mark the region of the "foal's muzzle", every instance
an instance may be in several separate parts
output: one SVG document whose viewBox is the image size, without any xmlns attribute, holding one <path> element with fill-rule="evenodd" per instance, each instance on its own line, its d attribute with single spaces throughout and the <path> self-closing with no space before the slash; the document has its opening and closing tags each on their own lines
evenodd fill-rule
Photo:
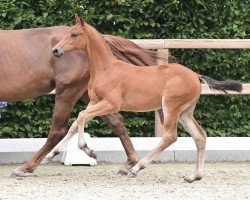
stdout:
<svg viewBox="0 0 250 200">
<path fill-rule="evenodd" d="M 54 49 L 53 52 L 54 56 L 60 58 L 63 54 L 63 52 L 57 49 Z"/>
</svg>

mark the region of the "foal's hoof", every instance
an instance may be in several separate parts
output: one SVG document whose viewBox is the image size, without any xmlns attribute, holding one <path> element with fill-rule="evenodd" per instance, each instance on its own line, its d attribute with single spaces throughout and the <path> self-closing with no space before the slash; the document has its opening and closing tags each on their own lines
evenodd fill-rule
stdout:
<svg viewBox="0 0 250 200">
<path fill-rule="evenodd" d="M 93 150 L 92 149 L 89 155 L 89 157 L 96 159 L 97 159 L 97 157 Z"/>
<path fill-rule="evenodd" d="M 41 163 L 44 164 L 46 164 L 52 161 L 52 157 L 45 157 Z"/>
<path fill-rule="evenodd" d="M 53 151 L 48 154 L 46 156 L 43 160 L 42 163 L 46 164 L 47 163 L 51 162 L 54 157 L 60 154 L 61 153 L 57 151 Z"/>
<path fill-rule="evenodd" d="M 122 169 L 120 169 L 117 173 L 117 175 L 121 175 L 126 176 L 128 175 L 128 172 L 126 170 Z"/>
<path fill-rule="evenodd" d="M 137 174 L 130 171 L 129 173 L 128 171 L 127 178 L 135 178 Z"/>
<path fill-rule="evenodd" d="M 202 176 L 195 175 L 191 175 L 191 176 L 184 177 L 184 180 L 189 183 L 191 183 L 197 180 L 201 180 L 202 178 Z"/>
</svg>

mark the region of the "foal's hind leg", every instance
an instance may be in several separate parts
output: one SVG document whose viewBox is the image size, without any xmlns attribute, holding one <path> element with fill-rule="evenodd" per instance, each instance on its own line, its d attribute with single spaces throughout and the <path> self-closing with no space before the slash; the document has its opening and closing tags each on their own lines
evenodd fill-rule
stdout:
<svg viewBox="0 0 250 200">
<path fill-rule="evenodd" d="M 185 130 L 191 135 L 195 142 L 197 149 L 197 162 L 196 169 L 195 173 L 189 176 L 185 177 L 185 180 L 190 183 L 196 180 L 198 180 L 202 179 L 203 175 L 204 162 L 205 152 L 206 137 L 206 133 L 202 128 L 197 122 L 193 116 L 193 112 L 195 108 L 195 104 L 194 104 L 186 110 L 180 115 L 179 121 L 182 125 Z"/>
<path fill-rule="evenodd" d="M 163 98 L 163 105 L 164 121 L 164 125 L 165 131 L 163 134 L 162 139 L 156 148 L 155 148 L 138 162 L 134 167 L 133 166 L 128 174 L 128 178 L 134 177 L 137 175 L 138 171 L 145 168 L 147 164 L 148 164 L 154 159 L 164 150 L 173 143 L 177 140 L 177 126 L 178 118 L 180 113 L 179 108 L 179 106 L 174 105 L 172 108 L 171 104 L 167 106 L 171 109 L 167 109 L 166 104 L 164 97 Z"/>
</svg>

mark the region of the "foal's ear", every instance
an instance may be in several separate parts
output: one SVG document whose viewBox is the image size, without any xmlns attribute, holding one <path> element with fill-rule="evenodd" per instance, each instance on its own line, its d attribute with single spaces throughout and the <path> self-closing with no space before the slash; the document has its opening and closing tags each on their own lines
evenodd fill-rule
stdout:
<svg viewBox="0 0 250 200">
<path fill-rule="evenodd" d="M 82 26 L 83 27 L 85 23 L 85 21 L 82 15 L 77 15 L 76 13 L 75 17 L 76 23 Z"/>
</svg>

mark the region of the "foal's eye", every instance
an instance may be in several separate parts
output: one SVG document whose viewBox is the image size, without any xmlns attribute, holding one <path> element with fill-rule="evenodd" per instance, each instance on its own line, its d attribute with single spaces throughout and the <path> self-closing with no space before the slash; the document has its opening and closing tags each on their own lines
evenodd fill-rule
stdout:
<svg viewBox="0 0 250 200">
<path fill-rule="evenodd" d="M 76 33 L 72 33 L 71 36 L 72 37 L 74 38 L 77 37 L 78 34 Z"/>
</svg>

